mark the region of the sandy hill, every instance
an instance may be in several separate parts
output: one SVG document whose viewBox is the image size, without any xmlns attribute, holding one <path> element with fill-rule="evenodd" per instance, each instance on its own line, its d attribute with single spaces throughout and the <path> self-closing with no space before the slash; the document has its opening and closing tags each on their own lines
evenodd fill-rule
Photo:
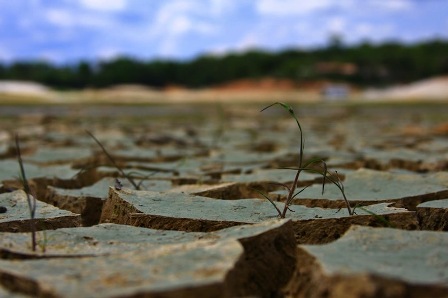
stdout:
<svg viewBox="0 0 448 298">
<path fill-rule="evenodd" d="M 0 93 L 16 94 L 27 95 L 33 95 L 37 96 L 42 95 L 47 95 L 51 90 L 47 87 L 43 85 L 34 82 L 28 81 L 13 81 L 5 80 L 0 82 Z"/>
<path fill-rule="evenodd" d="M 368 99 L 380 99 L 384 98 L 400 100 L 413 99 L 448 99 L 448 76 L 441 76 L 418 81 L 410 84 L 392 87 L 380 90 L 369 90 L 365 92 L 365 97 Z"/>
</svg>

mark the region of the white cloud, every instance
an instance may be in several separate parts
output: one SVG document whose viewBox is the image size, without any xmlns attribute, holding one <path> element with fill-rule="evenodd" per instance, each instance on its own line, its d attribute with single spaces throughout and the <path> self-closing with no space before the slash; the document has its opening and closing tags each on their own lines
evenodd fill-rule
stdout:
<svg viewBox="0 0 448 298">
<path fill-rule="evenodd" d="M 50 9 L 46 11 L 45 16 L 48 22 L 58 26 L 66 27 L 70 27 L 74 25 L 74 21 L 72 15 L 69 11 L 60 9 Z"/>
<path fill-rule="evenodd" d="M 276 50 L 288 46 L 311 47 L 325 45 L 332 33 L 341 34 L 348 45 L 367 38 L 374 42 L 392 38 L 417 40 L 422 37 L 433 35 L 447 36 L 448 20 L 439 14 L 431 15 L 430 11 L 446 9 L 446 2 L 428 5 L 429 1 L 401 0 L 284 0 L 120 0 L 61 0 L 57 1 L 35 0 L 18 1 L 0 0 L 2 11 L 0 15 L 0 36 L 11 52 L 0 51 L 0 57 L 23 55 L 38 56 L 41 49 L 60 51 L 61 55 L 74 56 L 76 51 L 81 55 L 98 56 L 106 60 L 123 52 L 150 57 L 156 55 L 185 58 L 206 51 L 218 54 L 230 51 L 241 51 L 256 47 L 263 47 Z M 17 32 L 16 36 L 23 36 L 20 42 L 10 38 L 11 32 Z M 50 59 L 64 59 L 56 57 L 57 52 L 45 52 Z M 418 20 L 411 27 L 407 24 L 413 19 Z"/>
<path fill-rule="evenodd" d="M 383 40 L 388 39 L 396 35 L 396 29 L 392 23 L 371 23 L 364 22 L 360 23 L 356 23 L 352 25 L 349 29 L 350 34 L 343 35 L 349 43 L 363 41 L 367 40 L 371 42 L 378 42 Z"/>
<path fill-rule="evenodd" d="M 250 49 L 255 48 L 260 45 L 260 42 L 256 35 L 250 33 L 245 36 L 242 39 L 236 46 L 235 49 L 238 51 L 245 51 Z"/>
<path fill-rule="evenodd" d="M 148 26 L 147 36 L 151 38 L 160 44 L 158 53 L 164 56 L 169 55 L 179 54 L 179 49 L 182 39 L 189 34 L 196 33 L 203 35 L 207 35 L 214 34 L 217 30 L 216 26 L 209 20 L 207 5 L 205 8 L 203 2 L 192 0 L 180 0 L 167 2 L 161 6 L 159 10 L 156 14 L 153 23 Z M 219 7 L 215 9 L 217 13 L 223 9 Z M 215 5 L 220 5 L 218 0 Z"/>
<path fill-rule="evenodd" d="M 356 26 L 353 31 L 356 34 L 362 37 L 367 37 L 373 33 L 374 31 L 374 26 L 371 24 L 365 23 L 361 23 L 357 25 Z"/>
<path fill-rule="evenodd" d="M 122 53 L 118 48 L 110 47 L 104 47 L 97 50 L 96 54 L 96 58 L 100 58 L 99 59 L 104 61 L 111 60 L 115 58 L 120 56 Z"/>
<path fill-rule="evenodd" d="M 13 56 L 11 52 L 6 49 L 2 47 L 1 49 L 0 47 L 0 60 L 7 61 L 9 61 L 13 59 Z"/>
<path fill-rule="evenodd" d="M 255 34 L 251 33 L 248 33 L 248 34 L 235 44 L 222 44 L 211 47 L 207 52 L 208 55 L 213 56 L 218 56 L 216 57 L 222 56 L 230 52 L 242 52 L 259 47 L 260 45 L 260 41 Z"/>
<path fill-rule="evenodd" d="M 127 0 L 79 0 L 80 4 L 84 7 L 88 9 L 106 11 L 120 11 L 126 8 L 127 4 Z"/>
<path fill-rule="evenodd" d="M 197 21 L 196 22 L 193 18 L 194 13 L 201 10 L 201 6 L 196 1 L 171 1 L 161 7 L 156 15 L 155 20 L 151 26 L 151 35 L 161 36 L 166 35 L 178 35 L 193 31 L 204 32 L 204 28 L 206 28 L 206 23 Z M 209 30 L 211 30 L 213 26 L 209 26 Z"/>
<path fill-rule="evenodd" d="M 281 16 L 306 15 L 310 15 L 310 16 L 319 11 L 332 8 L 340 9 L 346 13 L 356 13 L 369 11 L 369 9 L 379 9 L 389 11 L 400 11 L 407 10 L 413 7 L 413 4 L 411 0 L 364 0 L 361 5 L 359 1 L 351 0 L 315 0 L 311 1 L 285 0 L 261 0 L 257 2 L 255 7 L 257 12 L 263 15 Z"/>
<path fill-rule="evenodd" d="M 214 27 L 207 23 L 206 22 L 196 21 L 184 15 L 173 18 L 170 22 L 170 27 L 169 32 L 174 35 L 180 35 L 184 34 L 188 32 L 197 32 L 206 34 L 214 32 Z"/>
<path fill-rule="evenodd" d="M 407 10 L 413 7 L 413 5 L 412 1 L 408 0 L 391 0 L 387 1 L 377 0 L 371 0 L 370 3 L 373 7 L 374 6 L 387 10 L 392 11 L 398 11 Z"/>
<path fill-rule="evenodd" d="M 209 2 L 210 8 L 210 13 L 216 16 L 219 16 L 225 14 L 223 13 L 229 12 L 235 9 L 240 1 L 218 0 L 210 0 L 210 4 Z"/>
<path fill-rule="evenodd" d="M 346 21 L 344 18 L 340 17 L 332 17 L 327 23 L 327 31 L 334 33 L 340 34 L 344 33 L 344 32 L 346 28 Z"/>
<path fill-rule="evenodd" d="M 228 53 L 232 46 L 221 44 L 213 46 L 207 50 L 206 55 L 218 57 L 220 57 Z"/>
<path fill-rule="evenodd" d="M 104 16 L 100 18 L 97 15 L 88 13 L 80 12 L 75 12 L 67 10 L 61 9 L 48 9 L 44 14 L 47 21 L 52 24 L 61 27 L 66 27 L 66 28 L 78 26 L 90 27 L 101 28 L 110 28 L 114 26 L 114 23 L 108 18 Z"/>
<path fill-rule="evenodd" d="M 170 28 L 169 30 L 172 34 L 177 35 L 183 34 L 189 31 L 192 27 L 192 23 L 190 19 L 188 17 L 184 16 L 179 16 L 170 21 Z"/>
<path fill-rule="evenodd" d="M 176 55 L 178 55 L 178 43 L 177 39 L 170 37 L 172 38 L 167 38 L 162 41 L 161 42 L 158 48 L 158 52 L 157 54 L 162 57 L 168 57 Z"/>
<path fill-rule="evenodd" d="M 389 23 L 374 24 L 362 23 L 357 25 L 354 29 L 354 33 L 356 34 L 363 35 L 375 35 L 383 37 L 394 32 L 394 28 L 393 24 Z"/>
<path fill-rule="evenodd" d="M 259 0 L 256 5 L 256 9 L 260 14 L 267 15 L 276 15 L 280 16 L 285 15 L 302 15 L 312 13 L 318 10 L 327 8 L 333 6 L 336 2 L 332 0 L 318 0 L 308 1 L 286 0 Z"/>
<path fill-rule="evenodd" d="M 172 17 L 178 15 L 183 15 L 190 14 L 195 11 L 201 8 L 195 1 L 184 1 L 179 0 L 175 1 L 165 2 L 160 8 L 156 15 L 156 22 L 164 22 L 168 21 Z"/>
</svg>

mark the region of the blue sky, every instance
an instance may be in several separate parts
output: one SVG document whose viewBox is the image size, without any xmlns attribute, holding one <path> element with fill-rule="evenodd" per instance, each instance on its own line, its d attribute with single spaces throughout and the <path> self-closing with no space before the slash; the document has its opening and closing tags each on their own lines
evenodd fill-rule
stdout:
<svg viewBox="0 0 448 298">
<path fill-rule="evenodd" d="M 176 59 L 190 59 L 204 53 L 221 54 L 230 51 L 242 51 L 252 48 L 261 48 L 274 51 L 293 47 L 306 48 L 326 45 L 331 34 L 341 34 L 347 44 L 368 40 L 375 43 L 390 40 L 413 42 L 436 37 L 448 39 L 448 1 L 442 0 L 0 0 L 0 61 L 30 60 L 42 59 L 57 63 L 75 62 L 81 59 L 110 59 L 120 55 L 125 55 L 143 59 L 165 58 Z"/>
</svg>

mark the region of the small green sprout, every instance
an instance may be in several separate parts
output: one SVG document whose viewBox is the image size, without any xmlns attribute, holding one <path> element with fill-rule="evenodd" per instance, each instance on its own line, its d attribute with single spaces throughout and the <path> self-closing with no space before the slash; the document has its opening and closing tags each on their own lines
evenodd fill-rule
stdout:
<svg viewBox="0 0 448 298">
<path fill-rule="evenodd" d="M 42 235 L 41 239 L 37 242 L 37 244 L 41 250 L 42 253 L 46 253 L 47 248 L 49 240 L 47 234 L 45 230 L 43 232 L 42 230 Z"/>
<path fill-rule="evenodd" d="M 37 242 L 36 241 L 36 232 L 35 215 L 37 206 L 36 197 L 31 195 L 31 189 L 28 182 L 26 178 L 25 170 L 23 165 L 23 161 L 21 156 L 20 143 L 18 134 L 16 134 L 15 139 L 17 154 L 18 161 L 20 169 L 20 180 L 23 186 L 24 191 L 26 194 L 30 215 L 30 219 L 31 241 L 32 251 L 36 251 Z"/>
<path fill-rule="evenodd" d="M 296 174 L 292 185 L 291 186 L 281 183 L 275 183 L 287 189 L 288 193 L 283 209 L 281 211 L 274 202 L 267 195 L 260 191 L 257 191 L 273 205 L 277 211 L 280 218 L 285 218 L 288 210 L 293 211 L 288 207 L 291 206 L 294 199 L 308 187 L 307 186 L 297 191 L 298 184 L 300 175 L 303 171 L 315 173 L 322 175 L 323 179 L 322 186 L 322 195 L 324 190 L 327 180 L 334 184 L 341 192 L 347 207 L 347 209 L 350 215 L 354 215 L 354 209 L 352 209 L 346 196 L 344 186 L 337 172 L 333 174 L 328 171 L 327 166 L 324 160 L 318 158 L 312 159 L 306 162 L 304 160 L 304 148 L 305 150 L 303 131 L 299 121 L 292 107 L 285 103 L 280 102 L 276 102 L 262 109 L 261 112 L 262 112 L 276 105 L 279 105 L 286 110 L 287 110 L 291 117 L 293 117 L 297 124 L 300 134 L 300 141 L 298 161 L 298 166 L 287 169 L 295 170 Z M 320 168 L 316 169 L 316 165 L 320 165 Z"/>
</svg>

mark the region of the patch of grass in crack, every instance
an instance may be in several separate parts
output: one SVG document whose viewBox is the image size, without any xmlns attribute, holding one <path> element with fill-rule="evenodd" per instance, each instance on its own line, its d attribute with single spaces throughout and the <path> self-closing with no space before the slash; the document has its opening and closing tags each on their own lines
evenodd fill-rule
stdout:
<svg viewBox="0 0 448 298">
<path fill-rule="evenodd" d="M 294 212 L 289 207 L 292 203 L 308 186 L 304 187 L 297 191 L 300 175 L 303 172 L 309 172 L 318 174 L 323 177 L 322 186 L 322 195 L 324 194 L 325 186 L 327 182 L 333 183 L 340 191 L 346 204 L 349 215 L 354 215 L 354 209 L 352 209 L 346 195 L 344 186 L 337 172 L 332 173 L 328 170 L 327 165 L 324 160 L 317 158 L 305 162 L 304 157 L 305 145 L 303 131 L 300 123 L 292 107 L 285 103 L 281 102 L 276 102 L 262 109 L 261 112 L 262 112 L 276 105 L 280 106 L 288 112 L 291 117 L 295 120 L 299 130 L 299 136 L 300 144 L 298 154 L 298 162 L 296 167 L 291 167 L 285 168 L 296 171 L 292 186 L 281 183 L 274 183 L 287 189 L 288 194 L 285 202 L 283 208 L 279 208 L 268 195 L 261 191 L 255 190 L 259 193 L 271 203 L 275 208 L 280 218 L 285 218 L 288 210 Z"/>
</svg>

